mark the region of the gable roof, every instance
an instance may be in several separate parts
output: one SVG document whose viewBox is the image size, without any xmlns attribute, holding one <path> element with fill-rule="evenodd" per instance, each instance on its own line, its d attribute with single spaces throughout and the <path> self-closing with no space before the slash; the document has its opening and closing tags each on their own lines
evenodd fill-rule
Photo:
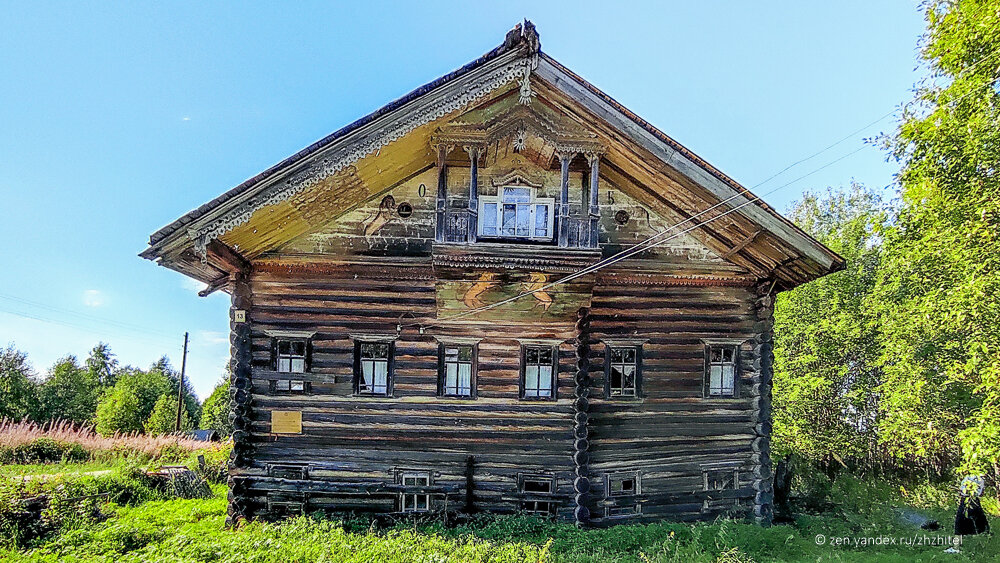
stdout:
<svg viewBox="0 0 1000 563">
<path fill-rule="evenodd" d="M 235 225 L 246 221 L 253 210 L 311 185 L 305 167 L 323 155 L 324 169 L 331 174 L 402 136 L 420 124 L 411 116 L 422 113 L 428 120 L 467 107 L 511 80 L 527 80 L 532 75 L 564 92 L 661 161 L 732 208 L 739 207 L 739 212 L 809 259 L 811 266 L 798 283 L 844 268 L 844 259 L 815 240 L 731 178 L 688 149 L 540 50 L 538 36 L 530 22 L 526 21 L 510 31 L 501 45 L 462 67 L 420 87 L 314 143 L 160 229 L 150 236 L 148 248 L 139 255 L 208 282 L 211 276 L 179 262 L 179 252 L 193 249 L 203 256 L 208 243 Z"/>
</svg>

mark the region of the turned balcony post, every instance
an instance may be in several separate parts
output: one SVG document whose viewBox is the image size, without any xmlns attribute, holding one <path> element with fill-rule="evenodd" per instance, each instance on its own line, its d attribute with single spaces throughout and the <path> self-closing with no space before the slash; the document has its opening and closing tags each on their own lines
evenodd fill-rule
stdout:
<svg viewBox="0 0 1000 563">
<path fill-rule="evenodd" d="M 560 161 L 561 171 L 561 184 L 558 221 L 558 245 L 561 247 L 567 247 L 569 243 L 569 164 L 575 154 L 571 152 L 558 152 L 557 155 Z"/>
<path fill-rule="evenodd" d="M 599 232 L 600 212 L 598 200 L 599 194 L 599 167 L 600 155 L 596 153 L 588 153 L 586 157 L 590 165 L 589 208 L 589 247 L 593 248 L 597 248 L 599 243 Z"/>
<path fill-rule="evenodd" d="M 468 208 L 468 230 L 467 241 L 470 243 L 476 242 L 477 238 L 478 210 L 478 162 L 483 149 L 477 146 L 467 146 L 463 148 L 468 152 L 470 159 L 470 178 Z"/>
<path fill-rule="evenodd" d="M 446 238 L 446 223 L 447 219 L 446 215 L 447 203 L 447 173 L 446 158 L 452 147 L 442 144 L 435 146 L 436 151 L 437 179 L 436 222 L 435 238 L 436 242 L 445 242 Z"/>
</svg>

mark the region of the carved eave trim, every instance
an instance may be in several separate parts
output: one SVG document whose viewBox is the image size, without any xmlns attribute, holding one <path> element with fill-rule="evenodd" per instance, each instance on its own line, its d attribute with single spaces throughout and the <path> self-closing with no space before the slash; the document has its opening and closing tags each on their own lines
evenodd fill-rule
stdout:
<svg viewBox="0 0 1000 563">
<path fill-rule="evenodd" d="M 475 254 L 448 254 L 446 255 L 434 255 L 433 262 L 435 268 L 442 267 L 466 269 L 473 268 L 492 270 L 541 270 L 553 272 L 575 272 L 595 261 L 590 256 L 554 258 L 536 257 L 527 257 Z M 475 253 L 475 249 L 470 247 L 469 252 Z M 590 277 L 586 276 L 580 279 Z"/>
<path fill-rule="evenodd" d="M 658 286 L 708 286 L 731 287 L 751 287 L 756 283 L 755 279 L 719 277 L 715 276 L 695 275 L 630 274 L 607 273 L 599 276 L 596 283 L 600 284 L 615 285 Z"/>
<path fill-rule="evenodd" d="M 526 56 L 520 52 L 512 52 L 486 64 L 483 68 L 438 87 L 436 96 L 429 94 L 418 98 L 338 140 L 307 160 L 270 178 L 265 185 L 241 197 L 225 211 L 188 228 L 187 233 L 197 252 L 204 257 L 209 243 L 236 227 L 249 221 L 254 212 L 264 207 L 277 204 L 315 185 L 364 157 L 374 153 L 417 128 L 468 106 L 509 83 L 527 75 L 538 63 L 537 52 Z"/>
<path fill-rule="evenodd" d="M 342 278 L 353 278 L 363 271 L 364 278 L 422 281 L 431 281 L 436 279 L 428 263 L 412 266 L 396 266 L 384 265 L 376 263 L 351 262 L 305 262 L 255 261 L 254 266 L 254 272 L 276 274 L 312 274 L 327 275 Z"/>
</svg>

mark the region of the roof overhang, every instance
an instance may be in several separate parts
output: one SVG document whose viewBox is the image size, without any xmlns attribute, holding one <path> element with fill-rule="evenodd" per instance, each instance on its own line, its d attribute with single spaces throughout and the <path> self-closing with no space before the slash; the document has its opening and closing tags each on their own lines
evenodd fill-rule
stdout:
<svg viewBox="0 0 1000 563">
<path fill-rule="evenodd" d="M 750 220 L 810 263 L 807 268 L 782 285 L 784 289 L 843 268 L 846 261 L 804 232 L 735 181 L 705 161 L 540 50 L 533 26 L 528 22 L 511 31 L 502 45 L 459 69 L 425 85 L 324 138 L 155 232 L 141 256 L 217 287 L 225 286 L 225 278 L 241 260 L 237 251 L 226 257 L 217 238 L 248 220 L 255 211 L 287 199 L 340 172 L 410 132 L 437 119 L 465 110 L 515 81 L 528 88 L 532 77 L 559 91 L 685 179 L 716 197 L 721 212 L 731 210 Z"/>
</svg>

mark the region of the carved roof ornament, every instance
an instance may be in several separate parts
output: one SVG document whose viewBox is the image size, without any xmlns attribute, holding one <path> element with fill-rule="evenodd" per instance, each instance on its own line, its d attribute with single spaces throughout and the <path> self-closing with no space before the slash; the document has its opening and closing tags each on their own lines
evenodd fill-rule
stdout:
<svg viewBox="0 0 1000 563">
<path fill-rule="evenodd" d="M 530 105 L 534 94 L 531 89 L 530 78 L 532 68 L 528 67 L 524 75 L 524 78 L 520 80 L 519 99 L 519 103 L 523 105 Z"/>
<path fill-rule="evenodd" d="M 290 174 L 284 181 L 271 184 L 261 195 L 248 199 L 206 225 L 187 229 L 188 235 L 198 256 L 205 260 L 208 243 L 239 226 L 246 223 L 258 209 L 280 203 L 297 194 L 318 184 L 333 174 L 401 138 L 418 127 L 473 104 L 507 84 L 527 77 L 538 64 L 540 43 L 534 24 L 526 20 L 508 33 L 505 44 L 518 49 L 517 57 L 476 78 L 463 88 L 422 107 L 419 111 L 405 112 L 400 116 L 387 115 L 385 119 L 376 120 L 377 127 L 360 142 L 335 144 L 326 149 L 327 154 Z"/>
<path fill-rule="evenodd" d="M 523 186 L 537 188 L 541 188 L 543 184 L 542 180 L 533 176 L 528 172 L 520 168 L 516 168 L 508 172 L 491 178 L 491 184 L 496 187 L 503 186 Z"/>
</svg>

